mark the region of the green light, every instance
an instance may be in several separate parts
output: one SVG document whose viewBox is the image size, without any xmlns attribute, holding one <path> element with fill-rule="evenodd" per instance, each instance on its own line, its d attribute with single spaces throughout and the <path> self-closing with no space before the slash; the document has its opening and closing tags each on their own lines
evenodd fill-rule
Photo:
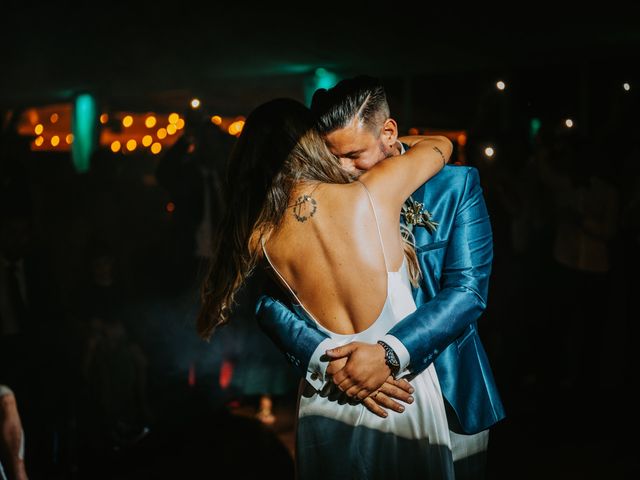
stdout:
<svg viewBox="0 0 640 480">
<path fill-rule="evenodd" d="M 90 164 L 91 157 L 96 146 L 98 116 L 97 115 L 97 105 L 94 97 L 89 94 L 82 94 L 77 96 L 75 100 L 72 118 L 72 131 L 73 135 L 72 154 L 72 159 L 77 172 L 82 173 L 88 171 Z"/>
<path fill-rule="evenodd" d="M 340 79 L 338 75 L 322 67 L 317 68 L 312 76 L 307 78 L 305 82 L 305 96 L 306 104 L 310 106 L 312 97 L 315 91 L 321 88 L 328 89 L 334 86 Z"/>
<path fill-rule="evenodd" d="M 541 122 L 539 118 L 532 118 L 530 121 L 530 127 L 529 136 L 531 141 L 533 141 L 541 127 Z"/>
</svg>

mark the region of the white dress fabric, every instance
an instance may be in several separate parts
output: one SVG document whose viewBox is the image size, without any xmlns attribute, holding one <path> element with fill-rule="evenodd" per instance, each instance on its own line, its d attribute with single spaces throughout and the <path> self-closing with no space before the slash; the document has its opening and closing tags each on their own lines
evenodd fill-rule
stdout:
<svg viewBox="0 0 640 480">
<path fill-rule="evenodd" d="M 406 377 L 414 388 L 414 403 L 405 405 L 405 411 L 400 414 L 387 408 L 388 418 L 378 417 L 360 403 L 354 403 L 330 382 L 319 392 L 303 379 L 299 391 L 297 415 L 295 452 L 297 478 L 301 480 L 316 479 L 328 480 L 337 479 L 403 479 L 454 479 L 454 473 L 450 434 L 441 389 L 433 363 L 416 377 Z M 354 341 L 373 343 L 380 339 L 399 321 L 416 309 L 405 259 L 398 272 L 389 271 L 385 253 L 387 276 L 387 298 L 379 317 L 365 331 L 348 335 L 337 334 L 324 328 L 302 304 L 284 279 L 270 261 L 263 243 L 264 254 L 273 269 L 312 321 L 316 323 L 319 329 L 342 345 Z M 380 230 L 373 200 L 365 186 L 375 216 L 379 234 Z"/>
</svg>

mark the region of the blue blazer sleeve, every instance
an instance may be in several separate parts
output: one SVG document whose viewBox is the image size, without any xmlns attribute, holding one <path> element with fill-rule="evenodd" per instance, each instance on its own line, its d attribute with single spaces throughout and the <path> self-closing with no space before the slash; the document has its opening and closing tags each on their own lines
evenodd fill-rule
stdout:
<svg viewBox="0 0 640 480">
<path fill-rule="evenodd" d="M 304 319 L 300 317 L 274 296 L 267 294 L 263 294 L 258 299 L 256 305 L 256 315 L 259 326 L 302 376 L 306 375 L 312 355 L 321 342 L 329 337 L 313 326 Z"/>
<path fill-rule="evenodd" d="M 450 232 L 440 282 L 425 274 L 424 281 L 434 283 L 429 287 L 437 293 L 429 300 L 419 305 L 416 311 L 406 317 L 388 332 L 400 340 L 410 353 L 409 371 L 420 374 L 444 350 L 463 334 L 468 327 L 477 320 L 487 306 L 488 284 L 493 256 L 492 232 L 488 213 L 483 197 L 477 169 L 472 168 L 468 170 L 462 194 Z M 421 263 L 422 272 L 428 267 Z"/>
</svg>

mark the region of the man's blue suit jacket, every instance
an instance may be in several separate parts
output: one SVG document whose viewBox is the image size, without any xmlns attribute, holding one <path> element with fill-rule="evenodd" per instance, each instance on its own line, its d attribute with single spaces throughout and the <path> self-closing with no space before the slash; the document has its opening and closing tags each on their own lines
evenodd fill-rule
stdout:
<svg viewBox="0 0 640 480">
<path fill-rule="evenodd" d="M 487 304 L 488 286 L 493 256 L 493 241 L 490 221 L 476 167 L 447 165 L 413 194 L 412 198 L 425 206 L 438 226 L 432 234 L 419 225 L 413 228 L 417 254 L 423 277 L 418 288 L 413 291 L 417 310 L 403 319 L 388 332 L 399 340 L 407 349 L 410 355 L 409 371 L 413 374 L 418 374 L 434 362 L 444 396 L 455 412 L 463 433 L 472 434 L 487 429 L 505 417 L 505 413 L 486 353 L 478 333 L 477 321 Z M 303 315 L 299 306 L 279 298 L 272 292 L 261 295 L 257 301 L 256 312 L 259 325 L 304 376 L 315 348 L 328 337 Z"/>
</svg>

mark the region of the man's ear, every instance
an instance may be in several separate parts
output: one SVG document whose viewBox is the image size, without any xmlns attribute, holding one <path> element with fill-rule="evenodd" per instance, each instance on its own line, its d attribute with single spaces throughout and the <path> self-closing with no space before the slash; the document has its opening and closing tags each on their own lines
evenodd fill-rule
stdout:
<svg viewBox="0 0 640 480">
<path fill-rule="evenodd" d="M 389 118 L 384 122 L 381 133 L 381 138 L 385 145 L 390 148 L 393 148 L 397 141 L 398 137 L 398 128 L 397 123 L 393 118 Z"/>
</svg>

